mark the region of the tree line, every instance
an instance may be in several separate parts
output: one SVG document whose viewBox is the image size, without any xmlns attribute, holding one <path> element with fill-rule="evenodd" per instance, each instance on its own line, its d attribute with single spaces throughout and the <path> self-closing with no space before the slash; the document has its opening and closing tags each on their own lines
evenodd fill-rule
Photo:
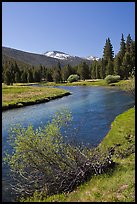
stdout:
<svg viewBox="0 0 137 204">
<path fill-rule="evenodd" d="M 91 64 L 87 64 L 87 63 L 83 61 L 82 63 L 76 66 L 72 66 L 69 64 L 61 68 L 60 62 L 58 62 L 57 66 L 50 68 L 46 67 L 42 65 L 37 66 L 25 65 L 22 63 L 19 64 L 15 61 L 8 60 L 4 61 L 4 62 L 2 66 L 2 82 L 3 82 L 8 85 L 12 85 L 14 83 L 28 83 L 45 81 L 50 82 L 65 82 L 71 74 L 77 74 L 81 80 L 90 79 L 103 79 L 108 75 L 119 75 L 121 79 L 128 79 L 129 76 L 133 69 L 135 69 L 135 41 L 132 39 L 130 33 L 127 37 L 126 41 L 125 42 L 124 35 L 122 33 L 119 52 L 114 56 L 114 54 L 113 47 L 111 43 L 110 38 L 107 38 L 103 50 L 103 56 L 98 61 L 96 60 L 92 61 Z"/>
</svg>

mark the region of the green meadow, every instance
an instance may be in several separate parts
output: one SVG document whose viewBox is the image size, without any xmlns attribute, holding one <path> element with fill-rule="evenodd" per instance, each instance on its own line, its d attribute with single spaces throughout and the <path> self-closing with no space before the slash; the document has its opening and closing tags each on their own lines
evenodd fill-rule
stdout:
<svg viewBox="0 0 137 204">
<path fill-rule="evenodd" d="M 44 102 L 60 97 L 61 97 L 66 95 L 70 93 L 66 91 L 61 89 L 48 87 L 40 87 L 28 86 L 14 85 L 12 86 L 2 85 L 2 110 L 12 108 L 21 107 L 25 105 L 33 104 L 37 103 Z"/>
</svg>

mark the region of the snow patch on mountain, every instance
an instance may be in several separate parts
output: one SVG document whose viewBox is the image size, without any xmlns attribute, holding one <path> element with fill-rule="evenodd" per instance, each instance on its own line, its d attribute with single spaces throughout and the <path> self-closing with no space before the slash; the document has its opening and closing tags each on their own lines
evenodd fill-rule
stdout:
<svg viewBox="0 0 137 204">
<path fill-rule="evenodd" d="M 46 55 L 46 56 L 55 58 L 63 60 L 73 57 L 68 54 L 62 52 L 56 51 L 49 51 L 43 54 Z"/>
<path fill-rule="evenodd" d="M 98 62 L 99 58 L 98 57 L 88 56 L 89 57 L 84 57 L 85 59 L 90 60 L 97 60 Z"/>
</svg>

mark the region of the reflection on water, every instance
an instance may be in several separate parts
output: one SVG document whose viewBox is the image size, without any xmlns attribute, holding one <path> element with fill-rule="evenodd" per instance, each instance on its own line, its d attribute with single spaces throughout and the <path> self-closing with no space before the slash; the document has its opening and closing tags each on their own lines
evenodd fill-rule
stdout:
<svg viewBox="0 0 137 204">
<path fill-rule="evenodd" d="M 13 127 L 17 124 L 21 124 L 24 128 L 31 124 L 36 128 L 39 126 L 44 126 L 54 115 L 57 111 L 61 111 L 63 107 L 64 108 L 68 108 L 72 114 L 73 120 L 72 127 L 67 135 L 71 136 L 71 137 L 75 135 L 77 140 L 85 144 L 89 144 L 94 146 L 98 145 L 109 130 L 111 123 L 117 115 L 123 112 L 134 105 L 133 100 L 124 92 L 116 88 L 96 87 L 87 87 L 79 86 L 75 87 L 59 87 L 69 90 L 72 94 L 72 95 L 46 103 L 39 104 L 31 106 L 21 108 L 13 110 L 5 111 L 2 114 L 2 154 L 6 150 L 10 148 L 7 142 L 8 133 L 9 127 Z M 9 188 L 9 181 L 6 180 L 7 178 L 6 174 L 10 171 L 9 170 L 4 164 L 2 170 L 3 178 L 3 201 L 9 201 L 14 200 L 13 195 L 10 195 L 11 191 Z M 75 127 L 76 131 L 73 131 Z"/>
</svg>

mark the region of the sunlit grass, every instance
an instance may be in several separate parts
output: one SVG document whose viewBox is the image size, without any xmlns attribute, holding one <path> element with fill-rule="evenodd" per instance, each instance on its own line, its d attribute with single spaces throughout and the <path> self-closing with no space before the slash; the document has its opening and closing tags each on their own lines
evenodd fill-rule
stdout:
<svg viewBox="0 0 137 204">
<path fill-rule="evenodd" d="M 47 82 L 42 82 L 43 85 L 48 86 L 108 86 L 108 87 L 112 86 L 116 86 L 120 87 L 123 86 L 129 82 L 129 80 L 121 80 L 118 82 L 109 84 L 108 85 L 104 79 L 90 79 L 88 80 L 82 80 L 75 82 L 70 83 L 68 82 L 63 83 Z"/>
<path fill-rule="evenodd" d="M 90 86 L 94 85 L 99 86 L 105 86 L 108 84 L 104 81 L 106 80 L 98 79 L 94 80 L 90 79 L 91 80 L 82 80 L 75 82 L 70 83 L 68 82 L 61 83 L 49 82 L 42 82 L 43 85 L 50 86 L 80 86 L 78 85 L 85 86 Z"/>
<path fill-rule="evenodd" d="M 35 102 L 38 100 L 49 99 L 55 98 L 64 94 L 68 92 L 62 89 L 45 87 L 20 86 L 15 85 L 11 86 L 2 85 L 2 107 L 4 107 L 8 106 L 12 104 L 14 105 L 14 104 L 18 106 L 22 104 L 20 103 Z"/>
</svg>

